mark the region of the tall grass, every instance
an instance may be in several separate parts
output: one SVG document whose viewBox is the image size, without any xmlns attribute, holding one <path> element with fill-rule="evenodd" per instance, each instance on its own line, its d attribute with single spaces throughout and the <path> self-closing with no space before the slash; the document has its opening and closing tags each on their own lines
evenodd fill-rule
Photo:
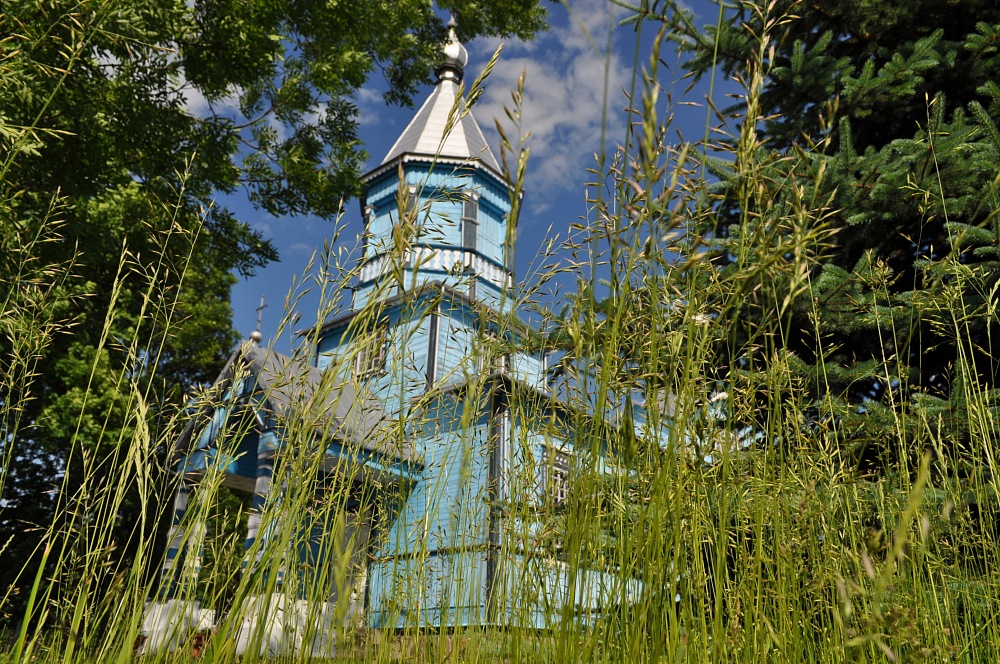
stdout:
<svg viewBox="0 0 1000 664">
<path fill-rule="evenodd" d="M 352 354 L 334 359 L 309 408 L 298 409 L 284 423 L 285 444 L 263 509 L 233 495 L 219 464 L 201 472 L 174 542 L 203 553 L 152 579 L 155 523 L 135 523 L 136 558 L 116 565 L 108 528 L 127 488 L 166 514 L 177 486 L 159 482 L 149 463 L 177 464 L 184 452 L 174 447 L 186 418 L 203 406 L 226 406 L 232 414 L 219 436 L 222 457 L 253 427 L 252 414 L 237 391 L 211 387 L 154 434 L 149 427 L 149 388 L 123 371 L 114 387 L 131 418 L 128 440 L 75 440 L 71 454 L 84 468 L 80 490 L 60 494 L 60 515 L 44 534 L 42 564 L 24 569 L 17 589 L 31 599 L 0 661 L 127 662 L 140 635 L 146 599 L 165 593 L 216 610 L 216 625 L 203 653 L 212 661 L 236 661 L 236 634 L 255 611 L 295 613 L 296 600 L 305 598 L 280 661 L 305 661 L 334 642 L 337 661 L 592 661 L 599 662 L 860 661 L 994 661 L 999 648 L 996 533 L 975 523 L 966 506 L 997 501 L 988 387 L 966 374 L 964 403 L 982 448 L 948 453 L 934 421 L 927 420 L 909 449 L 925 450 L 914 464 L 876 478 L 862 476 L 838 446 L 834 432 L 807 425 L 805 390 L 796 377 L 795 360 L 783 347 L 793 300 L 810 297 L 810 277 L 828 242 L 829 201 L 810 198 L 792 182 L 769 180 L 758 149 L 759 102 L 772 33 L 789 17 L 771 17 L 744 86 L 745 111 L 725 144 L 671 142 L 672 110 L 658 81 L 659 52 L 653 52 L 632 93 L 629 128 L 617 151 L 601 156 L 587 187 L 591 212 L 510 295 L 509 312 L 534 311 L 535 329 L 528 331 L 510 315 L 482 313 L 495 330 L 473 344 L 461 375 L 438 376 L 427 394 L 398 379 L 396 406 L 373 437 L 382 450 L 404 450 L 415 431 L 434 432 L 446 414 L 466 426 L 481 414 L 489 389 L 475 369 L 522 347 L 548 354 L 554 369 L 549 387 L 567 407 L 558 418 L 538 402 L 510 393 L 513 411 L 548 435 L 574 442 L 571 492 L 566 502 L 550 501 L 538 487 L 553 470 L 530 462 L 513 469 L 507 496 L 472 494 L 451 516 L 452 545 L 461 546 L 484 508 L 505 514 L 497 546 L 528 559 L 520 575 L 503 579 L 515 624 L 532 601 L 548 605 L 549 622 L 540 629 L 484 627 L 375 631 L 352 609 L 351 594 L 363 591 L 367 535 L 357 528 L 359 510 L 375 510 L 381 529 L 391 528 L 400 504 L 392 486 L 377 486 L 350 464 L 328 467 L 317 429 L 327 426 L 323 395 L 338 391 L 356 363 Z M 51 300 L 73 265 L 39 265 L 37 242 L 59 241 L 59 224 L 53 220 L 38 238 L 21 238 L 2 315 L 5 335 L 16 341 L 2 365 L 4 453 L 8 459 L 25 440 L 16 403 L 30 398 L 35 359 L 61 324 Z M 736 265 L 722 271 L 706 260 L 705 239 L 688 232 L 711 222 L 714 200 L 703 161 L 726 150 L 740 176 L 738 207 L 744 216 L 728 247 Z M 305 287 L 321 291 L 317 322 L 338 312 L 358 271 L 337 233 L 290 290 L 283 333 Z M 600 570 L 620 581 L 604 610 L 581 621 L 572 585 L 555 592 L 534 575 L 551 563 L 573 570 Z M 412 241 L 433 232 L 434 220 L 399 188 L 400 223 L 393 258 L 398 286 L 414 277 L 403 256 Z M 529 175 L 516 92 L 503 136 L 505 171 L 516 203 Z M 484 441 L 469 437 L 447 451 L 448 461 L 469 475 L 485 454 Z M 378 298 L 352 324 L 362 343 L 382 344 Z M 167 650 L 146 654 L 147 661 L 189 661 L 196 625 L 190 624 Z M 388 376 L 406 375 L 409 358 L 398 350 L 414 327 L 399 326 L 389 341 Z M 145 257 L 149 303 L 170 310 L 158 262 Z M 404 586 L 423 587 L 435 569 L 419 555 L 400 572 Z M 555 279 L 576 284 L 559 316 L 541 292 Z M 960 340 L 973 314 L 965 311 L 957 295 L 941 302 Z M 319 325 L 298 336 L 296 358 L 307 363 Z M 101 443 L 113 451 L 99 461 L 113 468 L 113 482 L 102 481 L 93 451 Z M 182 255 L 199 237 L 165 238 L 164 251 Z M 257 630 L 244 662 L 267 650 L 267 633 Z M 453 568 L 450 593 L 477 594 Z M 241 537 L 252 518 L 261 536 L 244 552 Z M 449 406 L 439 396 L 458 381 L 468 388 Z M 133 358 L 159 346 L 153 337 L 135 341 Z M 512 456 L 536 443 L 526 435 L 510 440 Z M 749 349 L 765 360 L 748 369 L 738 361 Z M 120 270 L 138 269 L 125 246 Z M 444 499 L 442 488 L 429 488 L 426 504 Z M 407 313 L 414 323 L 430 313 L 424 305 Z M 881 333 L 904 334 L 888 319 Z M 5 565 L 22 565 L 0 549 Z M 756 326 L 736 326 L 752 314 Z"/>
</svg>

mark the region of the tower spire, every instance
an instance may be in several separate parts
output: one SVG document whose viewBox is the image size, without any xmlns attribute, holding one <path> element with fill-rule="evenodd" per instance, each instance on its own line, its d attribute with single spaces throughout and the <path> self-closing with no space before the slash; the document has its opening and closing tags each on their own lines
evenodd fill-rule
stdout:
<svg viewBox="0 0 1000 664">
<path fill-rule="evenodd" d="M 481 164 L 499 173 L 500 167 L 472 113 L 461 113 L 456 123 L 451 116 L 459 94 L 459 89 L 469 57 L 468 50 L 459 42 L 455 30 L 456 24 L 453 17 L 449 22 L 449 40 L 442 46 L 441 59 L 435 69 L 437 80 L 435 88 L 381 162 L 381 167 L 404 155 L 416 155 L 434 158 L 469 160 L 475 159 Z"/>
</svg>

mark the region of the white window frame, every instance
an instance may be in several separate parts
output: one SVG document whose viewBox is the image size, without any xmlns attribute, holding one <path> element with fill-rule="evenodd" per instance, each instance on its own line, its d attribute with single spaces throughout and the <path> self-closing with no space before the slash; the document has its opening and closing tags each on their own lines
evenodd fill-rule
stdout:
<svg viewBox="0 0 1000 664">
<path fill-rule="evenodd" d="M 547 443 L 544 447 L 545 453 L 543 478 L 544 482 L 543 488 L 545 496 L 557 505 L 565 505 L 569 498 L 571 486 L 571 470 L 574 454 L 573 450 L 562 446 Z"/>
<path fill-rule="evenodd" d="M 385 373 L 385 367 L 389 342 L 388 337 L 388 327 L 383 323 L 371 330 L 369 338 L 362 338 L 359 344 L 358 352 L 355 358 L 355 373 L 359 378 L 364 378 Z"/>
</svg>

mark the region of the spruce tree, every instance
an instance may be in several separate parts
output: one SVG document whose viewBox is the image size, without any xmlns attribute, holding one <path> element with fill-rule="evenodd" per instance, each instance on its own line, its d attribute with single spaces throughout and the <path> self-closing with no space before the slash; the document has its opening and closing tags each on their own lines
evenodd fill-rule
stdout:
<svg viewBox="0 0 1000 664">
<path fill-rule="evenodd" d="M 953 449 L 982 450 L 991 427 L 973 428 L 966 401 L 972 394 L 996 418 L 998 363 L 994 348 L 1000 240 L 997 190 L 1000 174 L 1000 5 L 990 0 L 826 0 L 819 2 L 776 0 L 765 7 L 746 2 L 726 11 L 724 21 L 699 31 L 671 16 L 677 38 L 689 52 L 688 69 L 700 78 L 717 66 L 728 76 L 747 81 L 761 34 L 768 30 L 774 47 L 757 60 L 766 76 L 761 87 L 758 159 L 764 170 L 751 174 L 730 160 L 710 159 L 720 183 L 711 222 L 704 229 L 720 271 L 732 267 L 754 228 L 768 228 L 767 211 L 786 204 L 796 187 L 809 199 L 829 205 L 824 221 L 831 233 L 805 292 L 797 297 L 776 343 L 799 371 L 813 404 L 813 422 L 835 422 L 837 435 L 863 465 L 878 468 L 920 451 L 919 431 L 934 426 Z M 727 372 L 756 363 L 752 350 L 730 339 Z M 743 318 L 734 323 L 733 334 L 747 338 L 765 313 L 748 302 Z M 747 177 L 781 185 L 760 188 L 760 199 L 737 196 Z M 721 111 L 724 117 L 738 116 L 746 109 L 739 105 Z"/>
</svg>

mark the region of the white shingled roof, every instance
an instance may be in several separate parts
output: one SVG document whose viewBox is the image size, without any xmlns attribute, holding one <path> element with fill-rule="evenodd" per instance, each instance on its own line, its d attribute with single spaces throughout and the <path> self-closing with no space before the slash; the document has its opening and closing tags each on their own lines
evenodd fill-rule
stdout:
<svg viewBox="0 0 1000 664">
<path fill-rule="evenodd" d="M 499 172 L 500 167 L 472 113 L 466 113 L 462 120 L 456 120 L 461 114 L 461 105 L 455 109 L 453 126 L 445 137 L 444 133 L 458 94 L 458 81 L 443 77 L 383 160 L 385 164 L 404 154 L 436 155 L 449 159 L 477 159 L 485 165 Z"/>
</svg>

